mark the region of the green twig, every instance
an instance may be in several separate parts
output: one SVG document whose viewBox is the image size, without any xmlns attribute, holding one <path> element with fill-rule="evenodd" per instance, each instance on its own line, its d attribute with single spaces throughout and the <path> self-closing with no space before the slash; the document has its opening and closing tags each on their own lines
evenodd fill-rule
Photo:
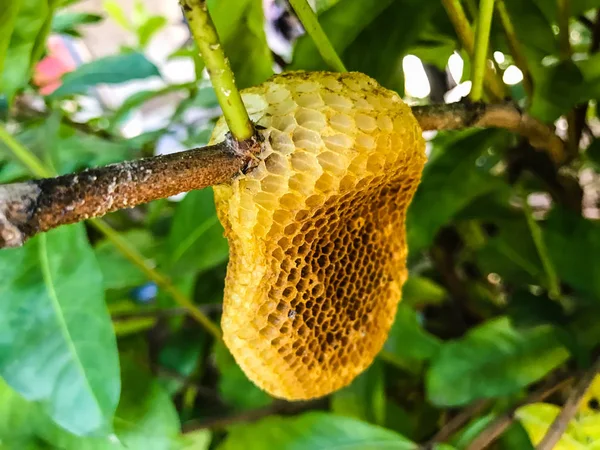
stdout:
<svg viewBox="0 0 600 450">
<path fill-rule="evenodd" d="M 444 7 L 455 29 L 457 35 L 462 45 L 466 50 L 470 57 L 473 58 L 475 49 L 475 37 L 471 26 L 466 16 L 460 0 L 441 0 Z M 500 78 L 488 67 L 486 67 L 484 77 L 490 100 L 495 101 L 499 101 L 504 99 L 504 86 Z"/>
<path fill-rule="evenodd" d="M 528 202 L 527 196 L 523 190 L 522 197 L 522 206 L 528 227 L 538 254 L 542 263 L 547 280 L 549 296 L 554 299 L 558 299 L 561 295 L 560 290 L 560 283 L 555 269 L 550 258 L 548 250 L 544 241 L 541 228 L 534 219 L 532 210 Z"/>
<path fill-rule="evenodd" d="M 306 31 L 312 39 L 320 54 L 324 61 L 333 69 L 339 72 L 346 72 L 346 68 L 337 53 L 318 21 L 317 16 L 306 0 L 290 0 L 291 5 Z"/>
<path fill-rule="evenodd" d="M 523 86 L 529 98 L 532 96 L 533 90 L 531 72 L 526 58 L 524 54 L 520 43 L 506 7 L 504 0 L 496 0 L 496 9 L 501 23 L 505 32 L 511 53 L 517 65 L 523 74 Z"/>
<path fill-rule="evenodd" d="M 179 0 L 209 74 L 212 85 L 230 131 L 234 138 L 238 141 L 242 141 L 252 138 L 255 132 L 239 92 L 235 83 L 234 76 L 219 40 L 218 35 L 209 13 L 206 0 Z"/>
<path fill-rule="evenodd" d="M 489 44 L 489 39 L 494 8 L 494 0 L 480 0 L 479 15 L 475 39 L 475 45 L 473 57 L 472 72 L 472 86 L 470 95 L 472 101 L 476 102 L 481 100 L 483 92 L 483 86 L 485 74 L 487 67 L 487 59 Z"/>
<path fill-rule="evenodd" d="M 165 290 L 179 305 L 187 310 L 191 316 L 195 319 L 212 335 L 218 340 L 222 339 L 219 327 L 215 324 L 201 311 L 180 291 L 173 285 L 169 279 L 149 265 L 143 256 L 134 248 L 115 230 L 102 220 L 91 220 L 90 223 L 113 243 L 118 250 L 132 263 L 145 273 L 147 277 Z M 50 169 L 44 166 L 40 160 L 12 136 L 0 125 L 0 140 L 11 150 L 14 155 L 34 176 L 42 178 L 55 176 Z"/>
</svg>

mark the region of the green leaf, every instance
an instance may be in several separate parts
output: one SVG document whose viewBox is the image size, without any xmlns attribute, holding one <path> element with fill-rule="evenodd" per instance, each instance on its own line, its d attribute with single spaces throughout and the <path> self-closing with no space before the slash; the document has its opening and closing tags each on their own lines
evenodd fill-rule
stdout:
<svg viewBox="0 0 600 450">
<path fill-rule="evenodd" d="M 523 215 L 512 219 L 499 219 L 492 222 L 498 231 L 496 235 L 488 239 L 485 245 L 476 251 L 476 258 L 484 273 L 497 273 L 504 281 L 520 284 L 540 284 L 544 279 L 544 270 L 527 224 Z"/>
<path fill-rule="evenodd" d="M 57 423 L 74 434 L 100 434 L 109 432 L 119 396 L 120 386 L 118 357 L 113 329 L 104 301 L 101 274 L 93 252 L 87 241 L 83 225 L 72 225 L 59 228 L 33 238 L 23 248 L 3 250 L 0 254 L 0 271 L 3 281 L 0 292 L 0 373 L 9 385 L 29 400 L 41 402 L 44 408 Z"/>
<path fill-rule="evenodd" d="M 490 174 L 484 164 L 486 156 L 482 154 L 492 148 L 502 135 L 494 130 L 474 131 L 472 130 L 434 141 L 435 152 L 426 165 L 422 176 L 422 180 L 408 210 L 407 223 L 407 236 L 409 251 L 415 255 L 430 245 L 439 229 L 450 221 L 463 208 L 476 198 L 488 193 L 498 187 L 502 182 Z"/>
<path fill-rule="evenodd" d="M 399 364 L 412 370 L 419 367 L 422 362 L 430 360 L 439 350 L 441 346 L 441 341 L 436 337 L 424 330 L 417 314 L 410 306 L 401 303 L 398 308 L 395 320 L 384 347 L 385 349 Z"/>
<path fill-rule="evenodd" d="M 185 384 L 182 380 L 194 375 L 200 377 L 202 366 L 198 364 L 203 354 L 206 347 L 206 334 L 197 332 L 199 330 L 189 330 L 184 328 L 176 335 L 171 337 L 163 346 L 158 357 L 160 366 L 181 376 L 182 379 L 166 378 L 162 381 L 162 385 L 170 394 L 174 394 L 180 390 Z"/>
<path fill-rule="evenodd" d="M 416 450 L 419 446 L 400 435 L 386 429 L 364 423 L 355 419 L 337 416 L 325 413 L 314 412 L 290 418 L 270 417 L 255 423 L 231 428 L 230 432 L 224 443 L 220 446 L 218 450 L 236 450 L 242 448 L 246 450 L 269 450 L 273 449 L 290 450 L 390 450 Z"/>
<path fill-rule="evenodd" d="M 429 278 L 416 276 L 410 276 L 404 284 L 402 288 L 402 306 L 412 307 L 431 304 L 441 304 L 447 297 L 447 293 L 444 288 Z"/>
<path fill-rule="evenodd" d="M 488 322 L 472 330 L 463 338 L 445 343 L 437 355 L 432 361 L 426 377 L 427 390 L 430 401 L 439 406 L 455 406 L 464 405 L 478 399 L 491 398 L 512 394 L 540 379 L 567 359 L 569 354 L 560 343 L 558 334 L 552 327 L 544 326 L 522 330 L 516 330 L 505 316 Z"/>
<path fill-rule="evenodd" d="M 239 88 L 254 86 L 263 82 L 273 74 L 273 60 L 271 52 L 267 44 L 264 28 L 264 15 L 262 7 L 262 0 L 208 0 L 208 6 L 226 54 L 230 62 L 236 78 L 236 83 Z"/>
<path fill-rule="evenodd" d="M 63 430 L 50 421 L 37 405 L 26 401 L 0 381 L 0 396 L 3 400 L 0 405 L 0 436 L 4 442 L 18 444 L 7 449 L 24 449 L 23 443 L 32 442 L 35 449 L 86 450 L 130 450 L 134 449 L 155 450 L 163 450 L 180 449 L 178 439 L 180 425 L 176 410 L 167 393 L 149 375 L 134 364 L 130 357 L 124 357 L 122 371 L 123 383 L 123 393 L 114 420 L 114 435 L 107 437 L 77 437 Z"/>
<path fill-rule="evenodd" d="M 147 275 L 138 267 L 136 266 L 119 251 L 110 240 L 106 239 L 98 244 L 95 248 L 96 255 L 103 277 L 105 289 L 122 289 L 140 285 L 148 281 Z M 156 255 L 158 244 L 155 238 L 148 230 L 132 230 L 122 233 L 122 237 L 126 239 L 128 243 L 141 253 L 145 258 L 149 259 Z"/>
<path fill-rule="evenodd" d="M 343 54 L 343 59 L 349 70 L 355 70 L 371 76 L 384 86 L 402 93 L 404 89 L 404 79 L 402 67 L 402 61 L 409 48 L 416 43 L 418 37 L 436 9 L 441 7 L 440 2 L 429 0 L 405 0 L 401 2 L 394 2 L 371 22 L 346 49 Z"/>
<path fill-rule="evenodd" d="M 52 33 L 72 34 L 77 31 L 76 28 L 80 26 L 97 23 L 103 20 L 102 16 L 96 14 L 72 12 L 64 12 L 54 15 L 52 23 Z"/>
<path fill-rule="evenodd" d="M 267 394 L 254 385 L 246 376 L 227 349 L 223 343 L 216 343 L 214 352 L 216 364 L 221 376 L 219 379 L 219 393 L 224 400 L 238 410 L 253 409 L 263 407 L 272 403 L 273 399 Z"/>
<path fill-rule="evenodd" d="M 97 59 L 80 66 L 74 71 L 66 74 L 62 79 L 63 84 L 49 96 L 53 99 L 76 94 L 83 94 L 89 89 L 99 84 L 115 84 L 122 83 L 136 79 L 142 79 L 154 76 L 161 76 L 156 66 L 152 63 L 141 53 L 133 52 L 113 55 Z"/>
<path fill-rule="evenodd" d="M 341 0 L 319 16 L 319 22 L 338 54 L 342 54 L 365 28 L 389 6 L 394 0 Z M 288 69 L 292 70 L 322 70 L 327 68 L 310 36 L 304 35 L 297 41 L 294 51 L 292 63 Z"/>
<path fill-rule="evenodd" d="M 18 12 L 21 6 L 22 0 L 7 1 L 0 11 L 0 35 L 4 37 L 0 41 L 0 75 L 3 72 L 4 62 L 8 49 L 10 41 L 9 37 L 12 35 L 16 21 Z"/>
<path fill-rule="evenodd" d="M 178 274 L 209 269 L 225 261 L 228 256 L 228 246 L 227 241 L 224 237 L 224 231 L 217 217 L 212 188 L 189 192 L 181 203 L 177 206 L 168 238 L 167 243 L 168 248 L 167 265 L 170 269 Z"/>
<path fill-rule="evenodd" d="M 137 32 L 139 41 L 139 45 L 143 48 L 147 46 L 154 35 L 164 27 L 167 23 L 167 18 L 160 16 L 152 16 L 145 21 L 138 29 Z"/>
<path fill-rule="evenodd" d="M 557 206 L 550 214 L 544 227 L 544 237 L 551 259 L 560 278 L 577 290 L 592 297 L 597 301 L 600 297 L 600 262 L 597 255 L 600 251 L 600 226 L 595 222 L 586 219 L 570 211 Z"/>
<path fill-rule="evenodd" d="M 331 400 L 331 411 L 336 414 L 343 416 L 353 417 L 360 420 L 382 426 L 385 424 L 386 406 L 385 385 L 382 363 L 376 360 L 369 368 L 352 381 L 350 385 L 334 393 Z"/>
<path fill-rule="evenodd" d="M 21 0 L 14 2 L 20 6 L 16 19 L 12 18 L 16 5 L 7 10 L 5 17 L 7 28 L 14 22 L 12 35 L 10 35 L 10 43 L 4 59 L 4 70 L 0 75 L 0 92 L 7 96 L 10 104 L 15 93 L 29 82 L 31 69 L 41 55 L 44 47 L 45 39 L 50 27 L 55 0 Z M 1 41 L 8 40 L 9 34 L 5 35 L 2 29 L 2 37 Z M 3 2 L 3 8 L 7 2 Z"/>
<path fill-rule="evenodd" d="M 103 0 L 103 6 L 106 11 L 112 19 L 122 27 L 127 30 L 131 30 L 132 28 L 131 23 L 129 19 L 125 14 L 123 9 L 116 0 Z"/>
<path fill-rule="evenodd" d="M 206 429 L 202 430 L 199 430 L 189 433 L 183 435 L 180 440 L 180 446 L 179 450 L 209 450 L 210 445 L 212 438 L 211 431 Z"/>
</svg>

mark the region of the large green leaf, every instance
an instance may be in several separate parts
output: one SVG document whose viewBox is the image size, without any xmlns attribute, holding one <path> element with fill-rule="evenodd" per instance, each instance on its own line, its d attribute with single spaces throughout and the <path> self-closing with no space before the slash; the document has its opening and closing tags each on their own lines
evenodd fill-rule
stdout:
<svg viewBox="0 0 600 450">
<path fill-rule="evenodd" d="M 107 437 L 77 437 L 63 430 L 52 423 L 36 404 L 28 402 L 11 389 L 0 380 L 0 448 L 10 450 L 27 449 L 30 444 L 32 449 L 91 450 L 130 450 L 134 449 L 155 450 L 175 450 L 183 447 L 185 442 L 178 442 L 180 425 L 176 410 L 168 395 L 146 372 L 135 366 L 130 358 L 125 358 L 123 366 L 123 394 L 114 418 L 114 435 Z"/>
<path fill-rule="evenodd" d="M 417 253 L 429 246 L 440 228 L 447 223 L 463 208 L 475 199 L 497 188 L 501 181 L 491 175 L 485 164 L 483 153 L 491 148 L 501 135 L 495 130 L 474 131 L 472 130 L 434 141 L 435 146 L 433 155 L 426 165 L 422 176 L 422 180 L 408 211 L 407 222 L 407 235 L 410 253 Z"/>
<path fill-rule="evenodd" d="M 58 89 L 51 94 L 50 98 L 58 98 L 75 94 L 83 94 L 89 89 L 100 84 L 118 84 L 137 79 L 141 79 L 160 75 L 156 66 L 152 63 L 141 53 L 134 52 L 108 56 L 94 60 L 80 66 L 74 71 L 66 74 L 62 79 L 63 83 Z"/>
<path fill-rule="evenodd" d="M 179 274 L 209 269 L 225 261 L 228 256 L 228 245 L 224 235 L 224 231 L 217 217 L 212 189 L 211 188 L 190 192 L 177 207 L 167 242 L 168 252 L 166 259 L 166 265 L 174 272 Z"/>
<path fill-rule="evenodd" d="M 600 253 L 600 226 L 595 222 L 586 219 L 570 211 L 557 207 L 550 213 L 544 228 L 544 236 L 551 259 L 561 280 L 565 281 L 574 288 L 596 300 L 600 299 L 600 261 L 597 257 Z"/>
<path fill-rule="evenodd" d="M 394 0 L 341 0 L 318 17 L 319 21 L 324 30 L 338 54 L 342 54 L 365 28 L 391 4 Z M 310 36 L 304 35 L 298 41 L 294 50 L 293 60 L 290 69 L 295 70 L 322 70 L 327 68 Z"/>
<path fill-rule="evenodd" d="M 77 27 L 84 25 L 98 23 L 103 19 L 102 16 L 95 14 L 75 12 L 63 12 L 58 14 L 54 15 L 52 22 L 52 32 L 56 33 L 72 35 L 73 36 L 80 36 Z"/>
<path fill-rule="evenodd" d="M 257 423 L 233 427 L 225 441 L 218 450 L 236 450 L 242 448 L 246 450 L 269 450 L 273 449 L 288 450 L 408 450 L 418 449 L 418 445 L 391 431 L 350 418 L 336 416 L 331 414 L 314 412 L 290 418 L 270 417 Z"/>
<path fill-rule="evenodd" d="M 384 347 L 390 357 L 392 357 L 401 365 L 411 370 L 417 369 L 421 366 L 419 363 L 430 360 L 439 350 L 441 346 L 440 340 L 436 337 L 424 330 L 417 314 L 410 306 L 401 303 L 398 308 L 395 320 Z"/>
<path fill-rule="evenodd" d="M 385 421 L 386 409 L 385 383 L 383 373 L 383 368 L 381 362 L 375 361 L 369 368 L 352 381 L 350 385 L 334 393 L 331 400 L 331 411 L 336 414 L 351 417 L 378 425 L 384 425 Z"/>
<path fill-rule="evenodd" d="M 506 317 L 500 317 L 471 330 L 464 338 L 445 343 L 431 363 L 426 380 L 428 396 L 433 403 L 440 406 L 456 406 L 463 405 L 482 398 L 492 398 L 512 394 L 543 377 L 549 372 L 564 362 L 568 357 L 568 351 L 560 344 L 558 333 L 551 327 L 543 326 L 522 330 L 515 329 Z"/>
<path fill-rule="evenodd" d="M 41 402 L 48 414 L 60 425 L 73 433 L 82 435 L 107 433 L 111 429 L 113 415 L 119 398 L 120 385 L 118 355 L 111 322 L 104 301 L 101 272 L 86 238 L 83 225 L 71 225 L 37 236 L 21 248 L 0 251 L 0 272 L 3 281 L 0 290 L 0 373 L 9 385 L 29 400 Z"/>
<path fill-rule="evenodd" d="M 0 93 L 6 95 L 10 102 L 15 93 L 29 82 L 31 69 L 41 55 L 45 44 L 45 38 L 49 30 L 56 0 L 20 0 L 3 2 L 2 9 L 7 9 L 2 14 L 5 20 L 7 34 L 2 30 L 0 41 L 10 40 L 4 61 L 4 69 L 0 76 Z M 16 20 L 12 17 L 15 12 L 13 8 L 18 8 Z M 14 24 L 10 35 L 10 23 Z M 7 8 L 6 4 L 16 3 Z"/>
<path fill-rule="evenodd" d="M 226 54 L 236 77 L 238 87 L 243 88 L 256 85 L 264 81 L 273 74 L 273 60 L 271 52 L 267 44 L 264 28 L 264 17 L 261 0 L 208 0 L 209 8 Z"/>
</svg>

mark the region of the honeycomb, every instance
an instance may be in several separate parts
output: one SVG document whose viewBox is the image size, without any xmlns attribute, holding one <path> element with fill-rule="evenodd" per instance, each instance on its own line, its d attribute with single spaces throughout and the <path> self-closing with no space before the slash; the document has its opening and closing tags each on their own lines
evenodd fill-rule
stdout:
<svg viewBox="0 0 600 450">
<path fill-rule="evenodd" d="M 254 169 L 237 177 L 229 184 L 214 187 L 218 215 L 230 244 L 230 254 L 224 298 L 222 325 L 224 340 L 240 367 L 255 384 L 275 397 L 291 400 L 310 399 L 328 394 L 348 384 L 371 363 L 383 345 L 393 321 L 406 277 L 405 213 L 417 187 L 425 161 L 425 146 L 418 123 L 397 94 L 381 87 L 372 79 L 361 73 L 291 72 L 274 76 L 262 85 L 244 90 L 242 96 L 252 120 L 263 127 L 264 144 Z M 219 120 L 211 138 L 212 143 L 221 142 L 228 131 L 224 119 Z"/>
</svg>

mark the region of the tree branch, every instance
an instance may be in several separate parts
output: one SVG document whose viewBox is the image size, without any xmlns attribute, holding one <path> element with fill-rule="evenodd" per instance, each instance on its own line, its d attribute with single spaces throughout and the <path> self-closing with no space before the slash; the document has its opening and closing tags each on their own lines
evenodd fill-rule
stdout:
<svg viewBox="0 0 600 450">
<path fill-rule="evenodd" d="M 261 145 L 257 138 L 253 137 L 249 140 L 239 143 L 230 138 L 218 145 L 172 154 L 119 163 L 74 174 L 0 186 L 0 248 L 20 246 L 29 238 L 40 232 L 46 231 L 61 225 L 77 222 L 180 193 L 230 181 L 236 174 L 247 170 L 253 154 L 257 152 Z M 473 127 L 488 127 L 503 128 L 527 137 L 535 148 L 547 150 L 557 164 L 564 159 L 564 143 L 549 127 L 523 113 L 511 104 L 488 105 L 481 103 L 458 103 L 414 107 L 413 112 L 423 130 L 452 130 Z"/>
</svg>

